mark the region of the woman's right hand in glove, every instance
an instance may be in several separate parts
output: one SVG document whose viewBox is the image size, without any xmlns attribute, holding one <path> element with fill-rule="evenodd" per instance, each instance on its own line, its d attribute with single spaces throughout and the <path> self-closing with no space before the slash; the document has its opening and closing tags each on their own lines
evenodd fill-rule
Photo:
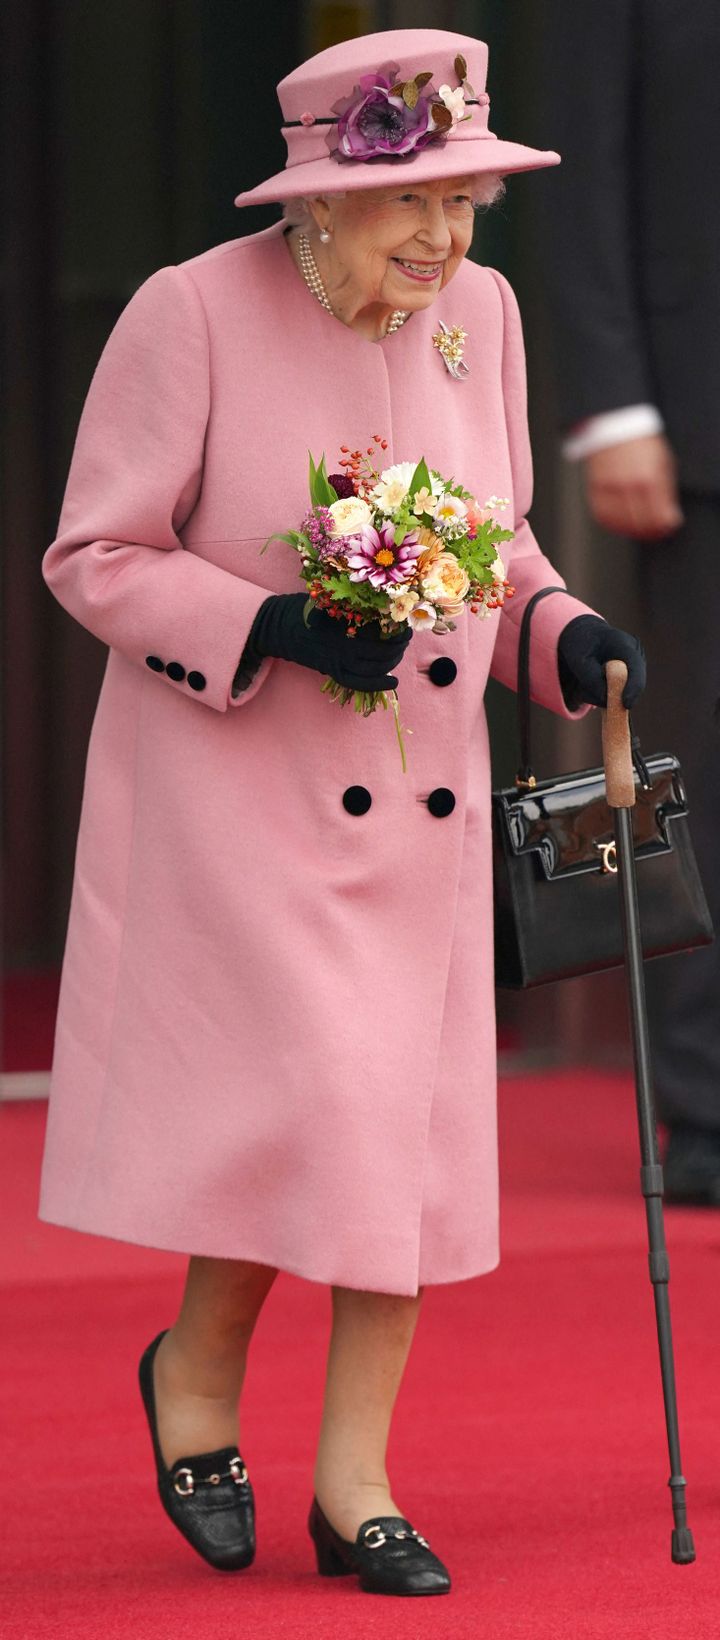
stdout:
<svg viewBox="0 0 720 1640">
<path fill-rule="evenodd" d="M 391 674 L 391 668 L 398 666 L 412 635 L 412 629 L 404 623 L 398 626 L 397 635 L 383 636 L 377 619 L 360 627 L 354 637 L 349 638 L 347 621 L 318 608 L 311 609 L 306 626 L 303 615 L 307 594 L 299 593 L 272 595 L 259 607 L 246 645 L 262 657 L 271 656 L 291 661 L 326 674 L 343 687 L 370 692 L 396 689 L 398 679 Z"/>
</svg>

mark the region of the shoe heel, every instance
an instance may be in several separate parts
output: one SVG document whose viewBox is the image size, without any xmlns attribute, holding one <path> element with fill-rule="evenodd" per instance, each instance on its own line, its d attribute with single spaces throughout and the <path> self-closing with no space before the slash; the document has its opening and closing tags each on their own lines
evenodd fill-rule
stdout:
<svg viewBox="0 0 720 1640">
<path fill-rule="evenodd" d="M 333 1544 L 333 1530 L 321 1511 L 316 1499 L 313 1500 L 308 1521 L 308 1528 L 314 1546 L 318 1573 L 325 1577 L 338 1577 L 351 1574 L 354 1569 Z"/>
<path fill-rule="evenodd" d="M 337 1577 L 349 1574 L 353 1569 L 348 1567 L 330 1543 L 321 1543 L 313 1539 L 316 1557 L 318 1574 L 325 1577 Z"/>
</svg>

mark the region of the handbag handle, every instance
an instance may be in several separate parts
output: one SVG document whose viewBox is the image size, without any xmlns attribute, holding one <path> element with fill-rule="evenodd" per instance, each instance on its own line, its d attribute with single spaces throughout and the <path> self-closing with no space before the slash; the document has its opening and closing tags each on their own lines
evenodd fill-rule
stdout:
<svg viewBox="0 0 720 1640">
<path fill-rule="evenodd" d="M 564 587 L 548 586 L 537 591 L 529 600 L 524 609 L 520 630 L 518 654 L 517 697 L 520 764 L 515 782 L 517 789 L 533 789 L 537 783 L 532 767 L 530 744 L 530 643 L 532 615 L 537 604 L 548 595 L 558 592 L 567 592 Z"/>
</svg>

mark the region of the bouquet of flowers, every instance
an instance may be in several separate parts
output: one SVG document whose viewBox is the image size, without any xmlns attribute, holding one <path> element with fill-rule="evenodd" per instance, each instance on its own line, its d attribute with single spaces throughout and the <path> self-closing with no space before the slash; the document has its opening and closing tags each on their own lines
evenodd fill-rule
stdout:
<svg viewBox="0 0 720 1640">
<path fill-rule="evenodd" d="M 310 594 L 304 611 L 306 622 L 314 606 L 346 621 L 348 639 L 365 623 L 378 622 L 381 634 L 397 633 L 398 624 L 442 634 L 452 630 L 468 605 L 471 613 L 485 619 L 512 594 L 497 547 L 514 536 L 493 517 L 493 509 L 503 510 L 508 500 L 493 495 L 483 506 L 462 485 L 420 462 L 402 462 L 379 471 L 375 464 L 388 442 L 376 434 L 365 453 L 341 445 L 340 472 L 327 476 L 324 454 L 317 465 L 310 454 L 309 472 L 310 506 L 298 529 L 270 537 L 262 551 L 276 538 L 290 545 L 300 556 L 300 572 Z M 353 700 L 356 711 L 366 715 L 392 704 L 404 770 L 406 765 L 396 692 L 351 690 L 329 677 L 321 688 L 342 706 Z"/>
</svg>

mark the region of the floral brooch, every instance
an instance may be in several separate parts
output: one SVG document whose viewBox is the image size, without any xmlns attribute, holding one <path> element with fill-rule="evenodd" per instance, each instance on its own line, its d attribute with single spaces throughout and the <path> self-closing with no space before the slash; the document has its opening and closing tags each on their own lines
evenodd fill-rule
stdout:
<svg viewBox="0 0 720 1640">
<path fill-rule="evenodd" d="M 467 338 L 467 332 L 459 325 L 448 327 L 444 322 L 440 320 L 440 329 L 432 337 L 433 345 L 439 350 L 448 373 L 456 379 L 463 380 L 469 373 L 469 367 L 463 360 L 464 343 Z"/>
<path fill-rule="evenodd" d="M 337 129 L 328 134 L 327 141 L 332 157 L 341 161 L 404 158 L 449 134 L 459 122 L 473 117 L 466 111 L 468 103 L 477 105 L 479 101 L 467 79 L 467 63 L 459 53 L 453 62 L 459 85 L 455 89 L 444 83 L 437 92 L 431 88 L 432 72 L 424 71 L 405 81 L 398 78 L 399 65 L 387 62 L 376 73 L 362 76 L 349 97 L 337 101 L 332 107 L 337 119 Z"/>
</svg>

